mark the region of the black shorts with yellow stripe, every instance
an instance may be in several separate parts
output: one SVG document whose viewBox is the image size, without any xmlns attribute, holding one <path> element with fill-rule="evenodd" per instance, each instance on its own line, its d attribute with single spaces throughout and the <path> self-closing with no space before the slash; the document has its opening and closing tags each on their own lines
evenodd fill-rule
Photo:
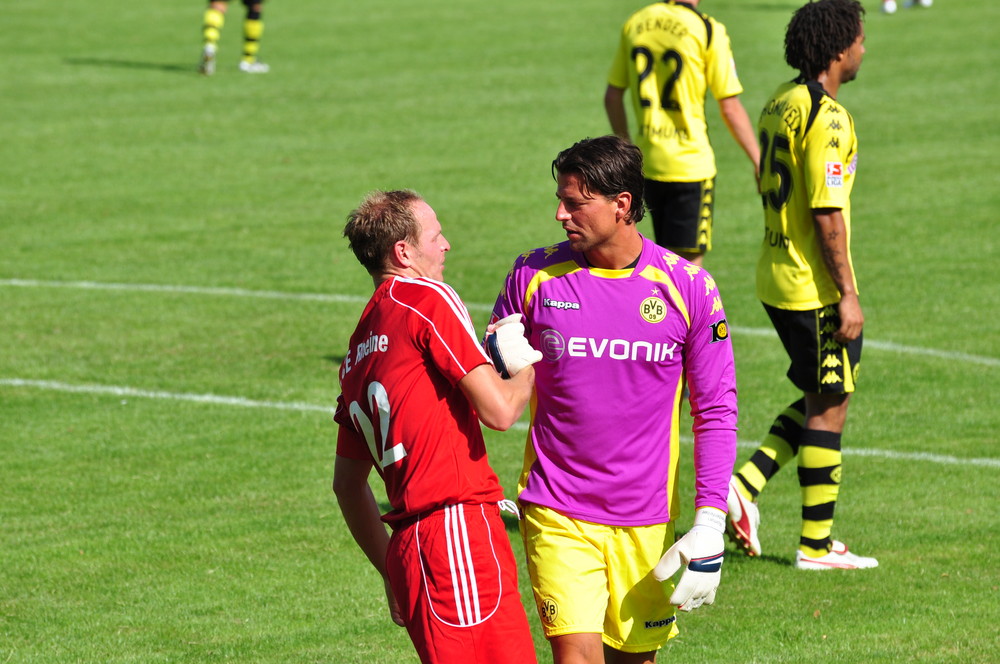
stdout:
<svg viewBox="0 0 1000 664">
<path fill-rule="evenodd" d="M 712 248 L 712 236 L 714 201 L 714 178 L 698 182 L 665 182 L 645 179 L 644 198 L 651 215 L 654 234 L 656 243 L 671 250 L 703 254 Z"/>
<path fill-rule="evenodd" d="M 814 310 L 796 311 L 777 308 L 764 304 L 765 309 L 791 361 L 787 376 L 796 387 L 806 393 L 844 394 L 854 392 L 859 369 L 863 343 L 863 334 L 847 344 L 842 344 L 834 339 L 834 334 L 840 327 L 840 320 L 837 304 L 830 305 Z"/>
</svg>

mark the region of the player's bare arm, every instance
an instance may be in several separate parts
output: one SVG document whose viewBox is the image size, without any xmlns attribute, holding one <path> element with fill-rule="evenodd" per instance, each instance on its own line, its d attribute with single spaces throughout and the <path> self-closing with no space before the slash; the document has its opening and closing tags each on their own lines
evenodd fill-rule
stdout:
<svg viewBox="0 0 1000 664">
<path fill-rule="evenodd" d="M 628 124 L 624 101 L 624 97 L 626 90 L 608 84 L 606 90 L 604 100 L 605 109 L 611 126 L 612 132 L 618 136 L 626 140 L 630 140 L 628 128 Z"/>
<path fill-rule="evenodd" d="M 719 100 L 720 111 L 724 121 L 733 137 L 747 155 L 753 165 L 755 177 L 759 189 L 760 175 L 759 171 L 760 161 L 760 150 L 755 130 L 743 105 L 738 96 L 724 98 Z"/>
<path fill-rule="evenodd" d="M 843 214 L 840 209 L 823 208 L 812 210 L 824 263 L 828 272 L 842 295 L 838 306 L 841 320 L 841 326 L 834 336 L 837 341 L 843 343 L 856 339 L 861 333 L 863 327 L 864 319 L 848 258 L 847 235 Z"/>
<path fill-rule="evenodd" d="M 372 466 L 371 460 L 361 460 L 337 456 L 334 470 L 333 488 L 345 520 L 353 537 L 372 564 L 382 577 L 392 621 L 401 626 L 404 624 L 399 607 L 388 585 L 385 563 L 389 539 L 376 501 L 368 483 L 368 479 Z"/>
<path fill-rule="evenodd" d="M 489 428 L 500 431 L 505 431 L 518 421 L 531 396 L 534 384 L 535 371 L 533 366 L 529 365 L 509 379 L 502 379 L 491 364 L 481 364 L 467 374 L 458 384 L 475 409 L 481 422 Z"/>
</svg>

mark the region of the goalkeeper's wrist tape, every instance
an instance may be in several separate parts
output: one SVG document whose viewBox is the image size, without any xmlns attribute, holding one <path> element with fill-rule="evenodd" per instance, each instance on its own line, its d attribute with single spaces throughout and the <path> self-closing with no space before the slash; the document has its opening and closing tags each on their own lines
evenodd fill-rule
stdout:
<svg viewBox="0 0 1000 664">
<path fill-rule="evenodd" d="M 693 526 L 703 526 L 708 527 L 720 533 L 725 533 L 727 516 L 726 513 L 718 509 L 710 507 L 696 509 L 696 515 L 694 521 Z"/>
</svg>

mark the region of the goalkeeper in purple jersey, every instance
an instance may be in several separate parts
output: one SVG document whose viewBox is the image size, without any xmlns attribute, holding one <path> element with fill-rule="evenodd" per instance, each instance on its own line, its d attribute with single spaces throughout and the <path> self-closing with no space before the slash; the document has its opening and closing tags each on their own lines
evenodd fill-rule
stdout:
<svg viewBox="0 0 1000 664">
<path fill-rule="evenodd" d="M 721 574 L 727 488 L 736 453 L 736 379 L 728 326 L 717 286 L 709 273 L 640 235 L 635 224 L 642 219 L 642 155 L 638 148 L 615 135 L 585 140 L 562 152 L 553 163 L 559 201 L 556 214 L 568 240 L 524 253 L 515 262 L 493 311 L 494 324 L 512 314 L 523 314 L 526 337 L 544 356 L 536 365 L 536 391 L 519 492 L 525 515 L 521 525 L 535 601 L 556 662 L 653 662 L 657 650 L 676 634 L 675 605 L 685 611 L 713 601 Z M 675 543 L 674 524 L 679 514 L 679 412 L 686 385 L 689 390 L 694 434 L 695 526 Z M 684 564 L 685 569 L 675 589 L 670 577 Z"/>
</svg>

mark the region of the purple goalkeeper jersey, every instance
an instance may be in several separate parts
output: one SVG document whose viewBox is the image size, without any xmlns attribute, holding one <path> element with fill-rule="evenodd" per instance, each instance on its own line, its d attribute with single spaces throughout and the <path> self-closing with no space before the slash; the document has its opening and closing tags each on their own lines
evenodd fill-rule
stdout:
<svg viewBox="0 0 1000 664">
<path fill-rule="evenodd" d="M 635 268 L 620 270 L 589 269 L 583 255 L 570 249 L 567 242 L 523 253 L 516 261 L 494 306 L 494 320 L 516 313 L 523 314 L 528 340 L 545 356 L 536 365 L 536 386 L 519 496 L 522 501 L 550 507 L 576 519 L 614 526 L 652 525 L 674 519 L 678 516 L 679 412 L 686 378 L 693 419 L 696 508 L 713 507 L 726 511 L 727 489 L 736 455 L 737 393 L 733 353 L 722 301 L 713 278 L 709 273 L 645 238 L 642 253 Z"/>
</svg>

